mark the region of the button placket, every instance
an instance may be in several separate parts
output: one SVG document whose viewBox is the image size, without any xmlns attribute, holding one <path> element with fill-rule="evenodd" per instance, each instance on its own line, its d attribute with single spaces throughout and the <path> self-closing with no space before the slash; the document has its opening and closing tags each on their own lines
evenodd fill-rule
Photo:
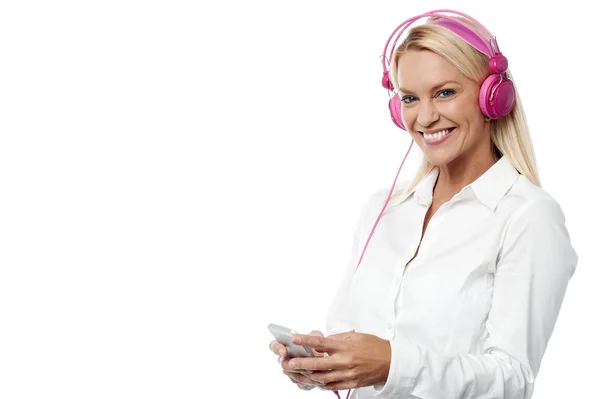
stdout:
<svg viewBox="0 0 600 399">
<path fill-rule="evenodd" d="M 421 235 L 420 230 L 415 236 L 415 240 L 408 250 L 404 253 L 401 260 L 399 260 L 393 280 L 392 285 L 394 293 L 394 303 L 401 300 L 401 289 L 408 263 L 410 262 L 413 268 L 414 263 L 417 259 L 413 259 L 414 254 L 421 243 Z M 427 201 L 427 199 L 420 199 L 423 201 L 420 205 L 424 208 L 423 212 L 421 219 L 425 220 L 424 219 L 429 206 L 430 201 Z"/>
<path fill-rule="evenodd" d="M 426 231 L 421 240 L 420 245 L 419 253 L 429 253 L 429 248 L 435 241 L 440 232 L 442 222 L 445 218 L 446 214 L 452 206 L 455 201 L 451 200 L 440 206 L 430 220 Z"/>
</svg>

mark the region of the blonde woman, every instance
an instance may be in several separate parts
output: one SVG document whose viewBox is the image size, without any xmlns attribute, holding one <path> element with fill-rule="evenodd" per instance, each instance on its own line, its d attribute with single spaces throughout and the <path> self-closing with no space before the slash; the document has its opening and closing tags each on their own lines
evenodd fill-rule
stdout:
<svg viewBox="0 0 600 399">
<path fill-rule="evenodd" d="M 500 52 L 497 42 L 480 23 L 467 15 L 449 10 L 438 10 L 405 21 L 400 32 L 420 18 L 431 17 L 424 23 L 412 27 L 384 63 L 384 82 L 395 94 L 390 106 L 394 122 L 409 133 L 424 155 L 415 178 L 374 193 L 361 210 L 354 237 L 350 263 L 327 315 L 327 334 L 295 335 L 296 342 L 328 356 L 289 359 L 283 345 L 273 341 L 270 348 L 279 355 L 283 372 L 301 387 L 331 390 L 354 389 L 352 398 L 489 399 L 530 399 L 543 356 L 558 317 L 569 280 L 575 271 L 578 257 L 571 244 L 562 210 L 557 201 L 541 188 L 525 116 L 504 55 Z"/>
</svg>

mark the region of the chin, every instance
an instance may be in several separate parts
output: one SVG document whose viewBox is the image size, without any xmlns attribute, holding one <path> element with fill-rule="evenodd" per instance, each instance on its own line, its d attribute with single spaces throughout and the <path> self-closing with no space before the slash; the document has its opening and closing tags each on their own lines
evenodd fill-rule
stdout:
<svg viewBox="0 0 600 399">
<path fill-rule="evenodd" d="M 427 161 L 434 166 L 438 167 L 446 165 L 452 162 L 456 157 L 455 155 L 451 155 L 446 153 L 425 153 L 424 151 L 424 156 Z"/>
</svg>

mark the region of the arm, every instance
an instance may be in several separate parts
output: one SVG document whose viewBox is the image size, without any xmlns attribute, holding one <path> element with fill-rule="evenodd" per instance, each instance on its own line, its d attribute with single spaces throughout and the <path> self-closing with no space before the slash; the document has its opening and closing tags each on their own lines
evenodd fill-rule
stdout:
<svg viewBox="0 0 600 399">
<path fill-rule="evenodd" d="M 389 375 L 385 384 L 375 386 L 377 396 L 384 398 L 399 398 L 409 394 L 413 397 L 425 399 L 443 398 L 449 399 L 527 399 L 531 397 L 541 361 L 555 325 L 568 283 L 576 268 L 578 257 L 571 245 L 561 208 L 553 199 L 528 203 L 515 213 L 508 224 L 496 266 L 493 298 L 486 325 L 487 331 L 484 353 L 480 355 L 468 354 L 444 356 L 422 347 L 413 345 L 401 336 L 391 341 L 392 352 Z"/>
</svg>

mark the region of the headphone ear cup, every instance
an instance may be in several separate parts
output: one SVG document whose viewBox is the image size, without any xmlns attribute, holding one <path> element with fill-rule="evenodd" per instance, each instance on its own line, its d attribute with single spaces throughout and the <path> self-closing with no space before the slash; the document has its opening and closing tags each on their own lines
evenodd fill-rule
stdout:
<svg viewBox="0 0 600 399">
<path fill-rule="evenodd" d="M 407 130 L 402 120 L 401 109 L 401 100 L 398 94 L 394 94 L 394 96 L 390 99 L 389 104 L 389 108 L 392 120 L 399 128 L 403 130 Z"/>
<path fill-rule="evenodd" d="M 492 74 L 484 81 L 480 89 L 479 96 L 479 105 L 481 110 L 486 117 L 493 119 L 498 119 L 509 114 L 514 107 L 516 94 L 514 86 L 512 82 L 498 74 Z"/>
</svg>

